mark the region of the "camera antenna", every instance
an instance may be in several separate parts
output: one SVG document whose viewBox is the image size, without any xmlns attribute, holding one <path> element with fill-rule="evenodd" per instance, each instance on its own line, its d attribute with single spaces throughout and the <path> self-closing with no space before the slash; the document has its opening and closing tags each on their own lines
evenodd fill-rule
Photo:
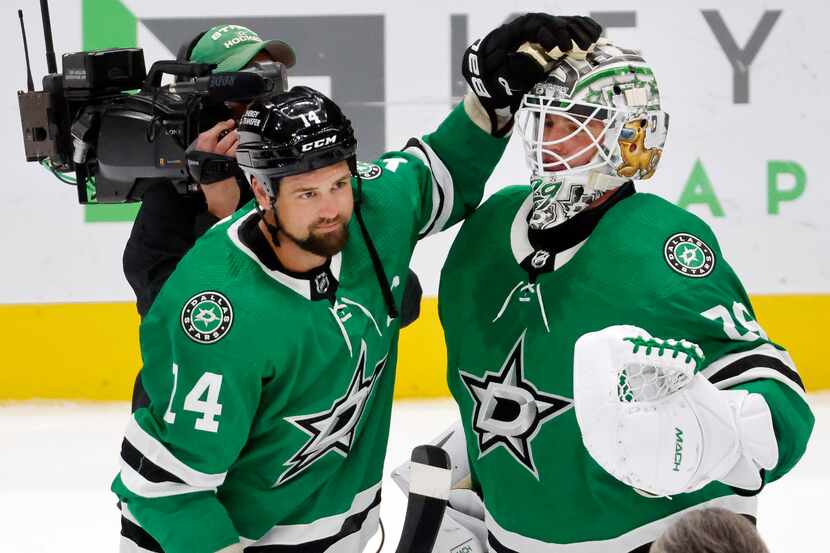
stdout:
<svg viewBox="0 0 830 553">
<path fill-rule="evenodd" d="M 57 68 L 52 37 L 51 23 L 49 13 L 48 0 L 42 0 L 40 2 L 46 50 L 46 57 L 48 74 L 57 74 Z"/>
<path fill-rule="evenodd" d="M 30 66 L 30 62 L 25 27 L 23 17 L 23 13 L 22 9 L 18 9 L 18 14 L 20 22 L 21 29 L 23 41 L 26 64 L 27 78 L 27 88 L 28 92 L 34 91 L 34 87 L 32 75 Z"/>
</svg>

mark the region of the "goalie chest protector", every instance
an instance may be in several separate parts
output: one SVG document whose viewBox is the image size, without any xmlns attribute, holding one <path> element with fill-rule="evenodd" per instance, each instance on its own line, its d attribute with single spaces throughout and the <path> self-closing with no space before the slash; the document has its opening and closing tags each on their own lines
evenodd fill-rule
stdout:
<svg viewBox="0 0 830 553">
<path fill-rule="evenodd" d="M 494 195 L 463 225 L 441 274 L 439 309 L 447 343 L 449 387 L 460 408 L 474 480 L 485 500 L 491 542 L 511 535 L 559 545 L 606 539 L 619 544 L 603 551 L 629 551 L 656 538 L 669 522 L 663 519 L 696 504 L 709 503 L 742 513 L 755 514 L 755 499 L 735 496 L 725 484 L 713 483 L 697 492 L 668 498 L 645 497 L 612 477 L 593 461 L 582 442 L 573 407 L 572 362 L 575 341 L 583 334 L 619 324 L 636 325 L 661 338 L 684 338 L 700 345 L 706 357 L 702 366 L 726 354 L 755 348 L 767 341 L 763 331 L 753 334 L 754 316 L 745 290 L 723 258 L 713 233 L 699 218 L 653 195 L 636 193 L 619 201 L 606 212 L 585 242 L 557 254 L 532 248 L 527 238 L 527 216 L 531 207 L 529 186 L 510 187 Z M 531 276 L 527 268 L 552 266 L 556 269 Z M 745 333 L 742 341 L 729 338 L 728 331 Z M 727 329 L 733 313 L 739 322 Z"/>
</svg>

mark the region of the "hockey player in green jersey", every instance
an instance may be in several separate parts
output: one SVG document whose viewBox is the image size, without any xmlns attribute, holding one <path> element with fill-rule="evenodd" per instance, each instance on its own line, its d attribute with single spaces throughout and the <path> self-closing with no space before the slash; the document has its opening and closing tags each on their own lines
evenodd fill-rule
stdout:
<svg viewBox="0 0 830 553">
<path fill-rule="evenodd" d="M 711 229 L 699 218 L 654 195 L 636 192 L 633 181 L 651 177 L 660 159 L 668 125 L 653 73 L 638 52 L 603 42 L 584 58 L 567 57 L 524 98 L 516 122 L 532 173 L 530 186 L 512 186 L 493 195 L 462 225 L 440 276 L 439 311 L 447 342 L 449 387 L 460 408 L 472 488 L 484 503 L 460 489 L 448 513 L 451 525 L 478 517 L 485 522 L 469 534 L 444 532 L 437 549 L 447 553 L 464 540 L 469 551 L 641 553 L 686 509 L 720 507 L 754 518 L 760 488 L 786 474 L 803 454 L 814 422 L 797 370 L 785 349 L 771 340 L 758 323 L 746 292 L 725 258 Z M 450 451 L 462 433 L 452 431 L 440 439 Z"/>
<path fill-rule="evenodd" d="M 134 412 L 122 443 L 120 472 L 111 486 L 120 499 L 124 521 L 122 551 L 161 551 L 172 553 L 283 551 L 357 553 L 377 530 L 382 470 L 392 401 L 399 322 L 397 316 L 411 254 L 417 241 L 452 225 L 477 207 L 487 179 L 503 151 L 512 117 L 484 118 L 488 107 L 509 113 L 545 70 L 535 57 L 515 52 L 526 41 L 569 50 L 573 41 L 584 50 L 599 37 L 599 27 L 589 20 L 540 16 L 502 34 L 500 57 L 475 68 L 483 79 L 504 82 L 506 93 L 488 98 L 486 108 L 472 95 L 452 111 L 435 131 L 367 164 L 355 161 L 356 141 L 349 121 L 332 101 L 312 89 L 299 86 L 284 94 L 252 103 L 240 121 L 237 160 L 253 188 L 254 201 L 210 229 L 182 259 L 141 323 L 142 378 L 151 404 Z"/>
</svg>

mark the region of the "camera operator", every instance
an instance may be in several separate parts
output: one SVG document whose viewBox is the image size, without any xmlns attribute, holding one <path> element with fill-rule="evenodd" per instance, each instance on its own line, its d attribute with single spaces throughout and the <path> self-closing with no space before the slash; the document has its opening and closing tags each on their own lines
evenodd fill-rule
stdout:
<svg viewBox="0 0 830 553">
<path fill-rule="evenodd" d="M 199 237 L 218 220 L 230 214 L 253 197 L 240 172 L 226 179 L 210 184 L 200 186 L 201 194 L 181 195 L 172 186 L 156 185 L 146 191 L 123 255 L 124 274 L 136 295 L 139 314 L 144 317 L 160 289 L 179 261 Z M 236 25 L 220 25 L 206 31 L 184 45 L 178 55 L 178 60 L 217 64 L 216 72 L 241 70 L 256 61 L 277 61 L 289 68 L 295 64 L 295 52 L 286 44 L 278 40 L 264 41 L 252 30 Z M 191 149 L 234 157 L 237 139 L 234 119 L 229 119 L 200 134 Z M 235 117 L 241 116 L 239 105 L 228 106 Z"/>
<path fill-rule="evenodd" d="M 144 318 L 160 290 L 179 262 L 202 234 L 219 220 L 225 218 L 252 199 L 253 195 L 242 172 L 235 168 L 233 176 L 208 184 L 200 183 L 200 193 L 187 195 L 179 194 L 171 184 L 151 186 L 145 193 L 123 255 L 123 267 L 126 278 L 136 295 L 138 313 Z M 296 58 L 293 49 L 287 44 L 278 40 L 263 41 L 256 32 L 243 26 L 227 24 L 210 28 L 183 45 L 176 56 L 179 61 L 216 64 L 215 72 L 239 71 L 261 61 L 281 62 L 288 68 L 295 66 Z M 238 141 L 235 122 L 243 115 L 246 105 L 236 102 L 225 102 L 230 117 L 200 134 L 189 149 L 234 158 Z M 402 327 L 418 318 L 422 291 L 416 275 L 410 270 L 401 310 Z M 139 372 L 135 382 L 132 401 L 133 410 L 148 403 Z"/>
</svg>

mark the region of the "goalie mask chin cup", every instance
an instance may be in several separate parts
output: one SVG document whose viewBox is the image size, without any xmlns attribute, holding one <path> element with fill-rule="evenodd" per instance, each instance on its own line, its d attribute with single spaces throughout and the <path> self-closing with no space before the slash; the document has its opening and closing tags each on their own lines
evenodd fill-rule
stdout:
<svg viewBox="0 0 830 553">
<path fill-rule="evenodd" d="M 534 216 L 536 228 L 545 228 L 559 223 L 580 211 L 586 201 L 593 201 L 604 192 L 618 187 L 629 179 L 647 179 L 653 175 L 661 157 L 667 134 L 669 115 L 661 110 L 658 87 L 652 71 L 638 51 L 618 47 L 607 41 L 603 41 L 583 60 L 564 57 L 544 80 L 539 82 L 523 98 L 517 118 L 517 124 L 534 190 L 534 212 L 540 204 L 549 208 Z M 565 136 L 546 140 L 545 124 L 551 118 L 560 118 L 568 123 L 573 130 Z M 561 153 L 569 149 L 562 146 L 573 139 L 585 145 L 573 152 Z M 550 205 L 557 205 L 561 207 L 558 219 Z"/>
</svg>

